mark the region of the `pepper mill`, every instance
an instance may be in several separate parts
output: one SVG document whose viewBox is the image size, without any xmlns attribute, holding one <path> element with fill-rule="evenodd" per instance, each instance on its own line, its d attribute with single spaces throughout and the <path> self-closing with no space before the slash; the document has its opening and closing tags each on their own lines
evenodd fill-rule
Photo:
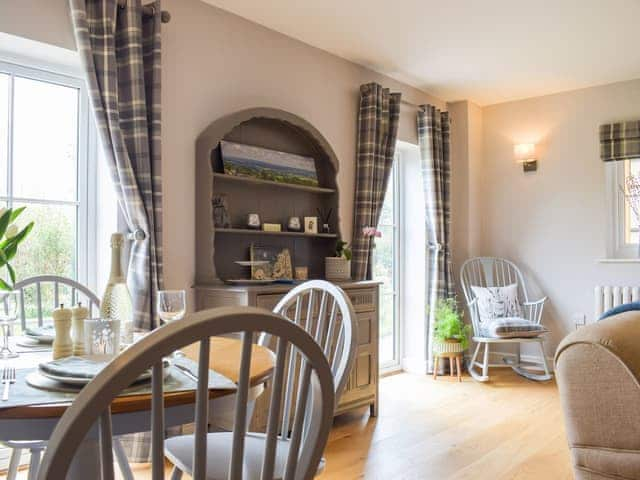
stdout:
<svg viewBox="0 0 640 480">
<path fill-rule="evenodd" d="M 55 338 L 53 344 L 53 360 L 71 356 L 73 352 L 73 344 L 70 333 L 71 333 L 71 323 L 72 313 L 70 309 L 64 308 L 64 304 L 60 304 L 60 308 L 53 311 L 52 314 L 55 331 Z"/>
<path fill-rule="evenodd" d="M 80 301 L 76 307 L 71 309 L 72 319 L 72 337 L 73 341 L 72 352 L 74 356 L 80 356 L 85 354 L 84 341 L 84 323 L 89 315 L 89 311 L 87 308 L 83 307 Z"/>
</svg>

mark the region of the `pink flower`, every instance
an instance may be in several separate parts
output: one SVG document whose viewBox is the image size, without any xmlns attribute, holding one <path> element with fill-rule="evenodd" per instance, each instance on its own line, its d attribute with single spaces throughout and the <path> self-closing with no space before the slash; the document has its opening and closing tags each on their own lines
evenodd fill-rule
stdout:
<svg viewBox="0 0 640 480">
<path fill-rule="evenodd" d="M 366 237 L 370 237 L 381 238 L 382 236 L 382 232 L 378 230 L 374 227 L 364 227 L 362 231 L 364 236 Z"/>
</svg>

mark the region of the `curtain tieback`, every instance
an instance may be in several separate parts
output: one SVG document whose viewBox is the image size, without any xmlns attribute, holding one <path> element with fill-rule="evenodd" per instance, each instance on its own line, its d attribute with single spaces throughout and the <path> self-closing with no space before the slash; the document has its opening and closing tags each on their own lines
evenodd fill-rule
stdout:
<svg viewBox="0 0 640 480">
<path fill-rule="evenodd" d="M 141 241 L 145 240 L 147 236 L 143 229 L 138 228 L 132 232 L 130 232 L 126 237 L 130 240 L 137 241 Z"/>
<path fill-rule="evenodd" d="M 441 251 L 442 249 L 442 244 L 438 243 L 430 242 L 428 244 L 428 249 L 431 251 Z"/>
</svg>

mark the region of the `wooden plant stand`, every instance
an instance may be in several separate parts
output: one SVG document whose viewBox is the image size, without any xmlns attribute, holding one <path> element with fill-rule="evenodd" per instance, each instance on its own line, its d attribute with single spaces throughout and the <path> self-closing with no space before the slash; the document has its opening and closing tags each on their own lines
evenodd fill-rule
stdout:
<svg viewBox="0 0 640 480">
<path fill-rule="evenodd" d="M 433 377 L 435 381 L 437 378 L 439 362 L 441 358 L 448 358 L 450 365 L 450 376 L 453 377 L 457 375 L 458 382 L 462 381 L 461 361 L 464 351 L 464 350 L 459 342 L 451 340 L 443 343 L 434 343 L 434 366 Z"/>
</svg>

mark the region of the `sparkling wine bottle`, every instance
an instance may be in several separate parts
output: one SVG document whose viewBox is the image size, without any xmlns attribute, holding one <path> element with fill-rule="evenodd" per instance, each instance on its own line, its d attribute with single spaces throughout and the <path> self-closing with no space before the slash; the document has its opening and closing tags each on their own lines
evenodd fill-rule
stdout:
<svg viewBox="0 0 640 480">
<path fill-rule="evenodd" d="M 101 317 L 104 319 L 120 320 L 121 343 L 125 344 L 129 344 L 133 343 L 133 308 L 131 296 L 126 283 L 126 279 L 123 273 L 121 256 L 124 237 L 122 233 L 114 233 L 111 237 L 111 270 L 110 275 L 102 300 L 100 311 Z"/>
</svg>

